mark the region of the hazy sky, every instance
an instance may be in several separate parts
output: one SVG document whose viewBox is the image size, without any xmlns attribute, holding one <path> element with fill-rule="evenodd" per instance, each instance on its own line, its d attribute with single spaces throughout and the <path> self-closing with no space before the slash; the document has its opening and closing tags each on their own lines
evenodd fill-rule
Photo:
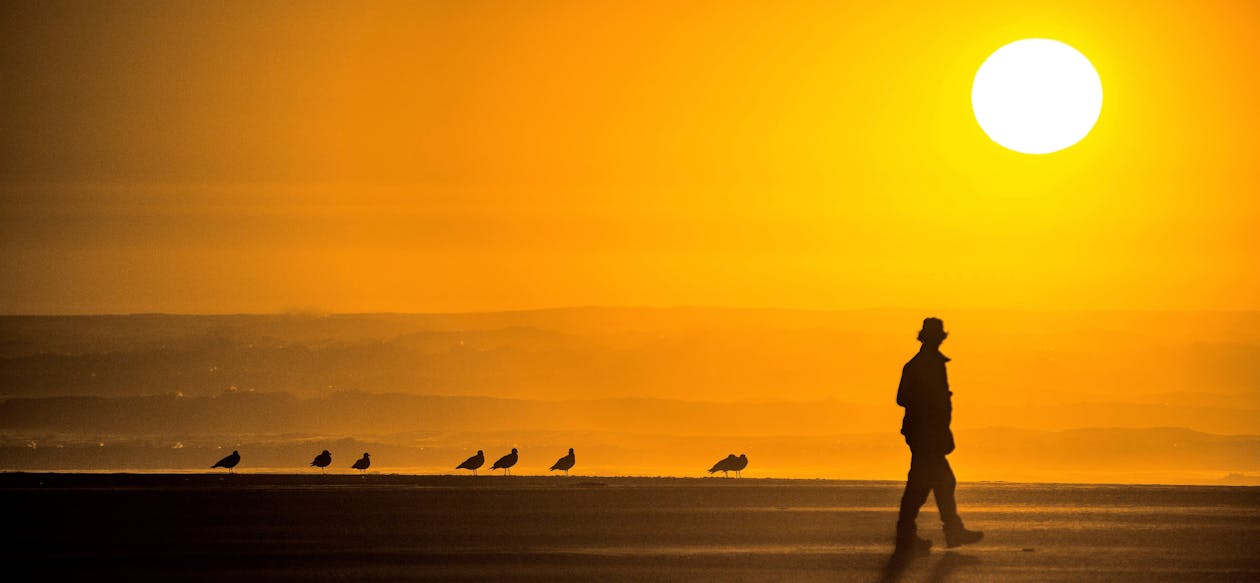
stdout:
<svg viewBox="0 0 1260 583">
<path fill-rule="evenodd" d="M 900 306 L 959 308 L 1260 308 L 1260 109 L 1260 4 L 1253 2 L 981 2 L 817 3 L 535 2 L 322 3 L 310 2 L 13 2 L 0 7 L 0 312 L 448 311 L 595 304 L 833 307 Z M 1046 156 L 1017 155 L 989 142 L 974 121 L 969 103 L 971 78 L 986 55 L 1004 44 L 1027 36 L 1060 39 L 1089 56 L 1103 80 L 1104 108 L 1094 132 L 1074 148 Z"/>
</svg>

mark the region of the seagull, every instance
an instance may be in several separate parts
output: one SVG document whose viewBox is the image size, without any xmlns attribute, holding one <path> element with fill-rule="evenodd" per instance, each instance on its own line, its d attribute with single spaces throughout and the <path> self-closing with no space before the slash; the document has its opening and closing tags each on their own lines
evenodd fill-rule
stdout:
<svg viewBox="0 0 1260 583">
<path fill-rule="evenodd" d="M 741 454 L 737 459 L 733 460 L 729 468 L 730 471 L 736 472 L 737 478 L 742 478 L 741 471 L 748 465 L 748 460 L 745 454 Z"/>
<path fill-rule="evenodd" d="M 518 460 L 518 451 L 516 448 L 512 448 L 511 452 L 497 460 L 490 470 L 505 469 L 505 475 L 510 475 L 510 468 L 516 464 Z"/>
<path fill-rule="evenodd" d="M 366 469 L 368 469 L 371 463 L 369 453 L 365 452 L 362 457 L 350 466 L 354 469 L 360 470 L 361 474 L 365 473 Z"/>
<path fill-rule="evenodd" d="M 316 456 L 310 465 L 321 469 L 321 474 L 325 473 L 326 467 L 330 465 L 332 460 L 330 452 L 327 450 L 323 450 L 320 454 Z"/>
<path fill-rule="evenodd" d="M 551 471 L 558 470 L 564 471 L 566 476 L 569 475 L 569 471 L 575 464 L 575 456 L 573 448 L 569 448 L 567 455 L 560 458 L 550 469 Z"/>
<path fill-rule="evenodd" d="M 708 471 L 711 475 L 712 474 L 718 471 L 723 471 L 724 476 L 728 476 L 728 472 L 732 470 L 734 465 L 738 462 L 738 458 L 732 453 L 725 458 L 714 464 Z"/>
<path fill-rule="evenodd" d="M 231 454 L 216 462 L 211 468 L 212 469 L 220 467 L 228 469 L 230 473 L 234 473 L 233 468 L 239 464 L 241 457 L 238 451 L 234 450 Z"/>
<path fill-rule="evenodd" d="M 478 450 L 476 454 L 470 457 L 455 468 L 458 469 L 468 469 L 473 471 L 475 476 L 477 474 L 477 470 L 484 465 L 485 459 L 484 454 L 482 450 Z"/>
</svg>

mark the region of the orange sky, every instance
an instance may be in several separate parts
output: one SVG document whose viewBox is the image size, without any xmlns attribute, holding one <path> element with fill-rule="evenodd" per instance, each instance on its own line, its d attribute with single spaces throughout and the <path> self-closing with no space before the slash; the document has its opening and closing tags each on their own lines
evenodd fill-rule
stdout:
<svg viewBox="0 0 1260 583">
<path fill-rule="evenodd" d="M 0 312 L 452 311 L 595 304 L 819 307 L 1260 309 L 1260 168 L 1260 75 L 1260 6 L 1253 2 L 995 2 L 792 3 L 375 3 L 366 8 L 335 3 L 4 3 L 0 13 Z M 1105 106 L 1094 132 L 1078 145 L 1047 157 L 1016 154 L 989 142 L 971 117 L 971 78 L 987 53 L 1026 36 L 1056 38 L 1089 56 L 1103 79 Z"/>
</svg>

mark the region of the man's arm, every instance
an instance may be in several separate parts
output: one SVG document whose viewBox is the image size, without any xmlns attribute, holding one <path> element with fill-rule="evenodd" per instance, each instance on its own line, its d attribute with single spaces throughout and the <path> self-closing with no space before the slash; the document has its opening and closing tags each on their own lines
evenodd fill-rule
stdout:
<svg viewBox="0 0 1260 583">
<path fill-rule="evenodd" d="M 913 394 L 915 393 L 913 376 L 907 363 L 903 368 L 896 399 L 897 404 L 902 407 L 908 407 L 912 399 Z"/>
</svg>

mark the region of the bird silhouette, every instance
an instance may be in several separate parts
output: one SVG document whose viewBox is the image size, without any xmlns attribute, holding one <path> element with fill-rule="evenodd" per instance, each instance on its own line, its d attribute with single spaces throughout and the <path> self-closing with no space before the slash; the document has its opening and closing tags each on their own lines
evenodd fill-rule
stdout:
<svg viewBox="0 0 1260 583">
<path fill-rule="evenodd" d="M 511 452 L 497 460 L 490 470 L 505 469 L 505 475 L 510 475 L 510 468 L 514 466 L 518 460 L 518 451 L 516 448 L 512 448 Z"/>
<path fill-rule="evenodd" d="M 484 465 L 485 459 L 484 454 L 482 450 L 478 450 L 476 454 L 470 457 L 456 467 L 456 469 L 465 469 L 472 470 L 475 476 L 477 474 L 477 470 Z"/>
<path fill-rule="evenodd" d="M 354 462 L 351 467 L 360 471 L 362 476 L 365 472 L 370 466 L 371 462 L 369 453 L 365 452 L 362 458 Z"/>
<path fill-rule="evenodd" d="M 714 464 L 708 471 L 711 474 L 721 470 L 725 476 L 729 477 L 728 472 L 733 469 L 734 464 L 738 462 L 738 458 L 732 453 L 725 458 Z"/>
<path fill-rule="evenodd" d="M 734 471 L 737 478 L 742 478 L 741 471 L 748 466 L 748 460 L 745 454 L 741 454 L 737 459 L 733 460 L 729 468 L 729 471 Z"/>
<path fill-rule="evenodd" d="M 324 450 L 314 458 L 310 465 L 321 469 L 321 474 L 325 473 L 327 467 L 331 464 L 332 460 L 330 452 L 328 450 Z"/>
<path fill-rule="evenodd" d="M 551 471 L 560 470 L 564 471 L 566 476 L 569 474 L 569 470 L 575 465 L 575 454 L 573 448 L 569 448 L 567 456 L 560 457 L 550 469 Z"/>
<path fill-rule="evenodd" d="M 231 454 L 223 458 L 210 467 L 212 469 L 221 467 L 228 469 L 230 473 L 234 473 L 233 468 L 239 464 L 241 457 L 238 451 L 234 450 Z"/>
</svg>

